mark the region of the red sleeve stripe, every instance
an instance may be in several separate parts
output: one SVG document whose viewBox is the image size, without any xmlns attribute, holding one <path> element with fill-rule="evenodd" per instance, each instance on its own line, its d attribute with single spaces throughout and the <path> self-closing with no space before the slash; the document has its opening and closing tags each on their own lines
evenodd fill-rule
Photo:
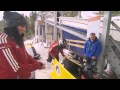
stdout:
<svg viewBox="0 0 120 90">
<path fill-rule="evenodd" d="M 14 58 L 9 48 L 5 49 L 2 50 L 7 60 L 15 72 L 17 72 L 17 71 L 19 68 L 18 64 Z M 7 36 L 7 35 L 4 34 L 3 36 L 2 34 L 1 43 L 7 43 L 7 38 L 6 40 Z"/>
</svg>

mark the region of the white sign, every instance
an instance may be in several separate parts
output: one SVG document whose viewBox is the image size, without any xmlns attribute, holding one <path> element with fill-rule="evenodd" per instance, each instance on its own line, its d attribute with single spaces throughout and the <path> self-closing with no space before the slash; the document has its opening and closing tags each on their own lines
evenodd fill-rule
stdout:
<svg viewBox="0 0 120 90">
<path fill-rule="evenodd" d="M 99 38 L 100 28 L 100 18 L 102 17 L 99 16 L 95 16 L 97 17 L 89 18 L 88 23 L 87 37 L 88 39 L 90 37 L 90 33 L 95 33 L 97 37 L 98 38 Z"/>
</svg>

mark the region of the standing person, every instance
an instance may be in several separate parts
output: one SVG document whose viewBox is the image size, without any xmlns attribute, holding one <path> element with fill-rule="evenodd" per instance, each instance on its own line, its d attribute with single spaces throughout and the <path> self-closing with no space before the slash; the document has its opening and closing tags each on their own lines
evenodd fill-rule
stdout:
<svg viewBox="0 0 120 90">
<path fill-rule="evenodd" d="M 60 12 L 58 10 L 57 13 L 57 25 L 59 25 L 60 16 L 61 16 Z M 61 36 L 60 31 L 61 33 L 61 30 L 57 28 L 57 35 L 59 39 Z"/>
<path fill-rule="evenodd" d="M 85 56 L 88 63 L 88 64 L 92 65 L 93 67 L 96 66 L 98 58 L 99 55 L 102 49 L 102 47 L 101 43 L 97 38 L 95 34 L 96 33 L 91 33 L 89 39 L 85 42 L 84 49 L 84 56 Z M 92 68 L 91 66 L 89 67 L 88 68 L 90 68 L 91 67 Z"/>
<path fill-rule="evenodd" d="M 67 42 L 64 38 L 63 40 L 61 40 L 58 42 L 56 41 L 53 43 L 51 45 L 48 52 L 49 52 L 49 53 L 48 57 L 47 62 L 51 62 L 53 58 L 56 58 L 59 62 L 59 51 L 61 53 L 63 57 L 65 56 L 63 52 L 63 49 L 66 48 L 67 44 Z"/>
<path fill-rule="evenodd" d="M 27 22 L 25 18 L 20 14 L 16 12 L 5 11 L 3 17 L 6 22 L 6 27 L 5 27 L 3 32 L 0 33 L 0 58 L 1 56 L 0 61 L 0 79 L 29 79 L 31 75 L 31 72 L 37 69 L 44 69 L 45 67 L 43 63 L 39 62 L 38 62 L 35 60 L 29 55 L 28 54 L 26 50 L 25 51 L 25 47 L 23 41 L 23 37 L 25 32 L 27 28 Z"/>
<path fill-rule="evenodd" d="M 59 18 L 61 15 L 59 11 L 57 11 L 57 21 L 59 24 Z"/>
</svg>

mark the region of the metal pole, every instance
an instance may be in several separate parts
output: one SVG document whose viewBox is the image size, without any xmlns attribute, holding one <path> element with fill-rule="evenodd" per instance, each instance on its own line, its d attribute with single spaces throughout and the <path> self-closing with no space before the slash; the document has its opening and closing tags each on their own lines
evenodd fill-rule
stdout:
<svg viewBox="0 0 120 90">
<path fill-rule="evenodd" d="M 100 38 L 100 40 L 102 44 L 102 51 L 99 57 L 98 62 L 98 72 L 100 72 L 100 76 L 102 76 L 104 70 L 105 58 L 105 51 L 108 38 L 110 30 L 111 16 L 112 12 L 111 14 L 111 11 L 104 11 L 103 24 L 103 28 Z"/>
<path fill-rule="evenodd" d="M 35 38 L 37 35 L 37 20 L 35 23 Z"/>
<path fill-rule="evenodd" d="M 78 15 L 80 19 L 81 17 L 81 11 L 78 11 Z"/>
<path fill-rule="evenodd" d="M 38 24 L 38 42 L 40 42 L 41 37 L 40 33 L 41 27 L 42 26 Z"/>
<path fill-rule="evenodd" d="M 44 25 L 41 25 L 42 37 L 42 43 L 44 38 L 43 26 Z"/>
<path fill-rule="evenodd" d="M 61 11 L 61 15 L 63 18 L 64 14 L 63 16 L 63 11 Z"/>
<path fill-rule="evenodd" d="M 42 26 L 43 33 L 43 37 L 44 43 L 46 42 L 45 31 L 45 25 Z"/>
<path fill-rule="evenodd" d="M 54 11 L 54 28 L 53 37 L 54 41 L 57 41 L 57 11 Z"/>
<path fill-rule="evenodd" d="M 45 22 L 45 35 L 46 39 L 45 41 L 47 44 L 47 31 L 48 33 L 47 28 L 47 22 Z M 47 18 L 47 11 L 45 11 L 45 21 Z"/>
<path fill-rule="evenodd" d="M 63 32 L 60 28 L 60 39 L 63 39 Z"/>
</svg>

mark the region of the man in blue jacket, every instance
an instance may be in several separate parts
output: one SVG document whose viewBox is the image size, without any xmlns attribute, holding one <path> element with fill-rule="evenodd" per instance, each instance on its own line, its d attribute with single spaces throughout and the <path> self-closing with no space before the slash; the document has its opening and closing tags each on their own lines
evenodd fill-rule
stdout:
<svg viewBox="0 0 120 90">
<path fill-rule="evenodd" d="M 101 43 L 97 38 L 95 34 L 96 33 L 91 33 L 89 39 L 85 42 L 84 49 L 84 56 L 85 56 L 88 63 L 94 65 L 95 66 L 97 62 L 98 57 L 102 49 L 102 47 Z"/>
</svg>

